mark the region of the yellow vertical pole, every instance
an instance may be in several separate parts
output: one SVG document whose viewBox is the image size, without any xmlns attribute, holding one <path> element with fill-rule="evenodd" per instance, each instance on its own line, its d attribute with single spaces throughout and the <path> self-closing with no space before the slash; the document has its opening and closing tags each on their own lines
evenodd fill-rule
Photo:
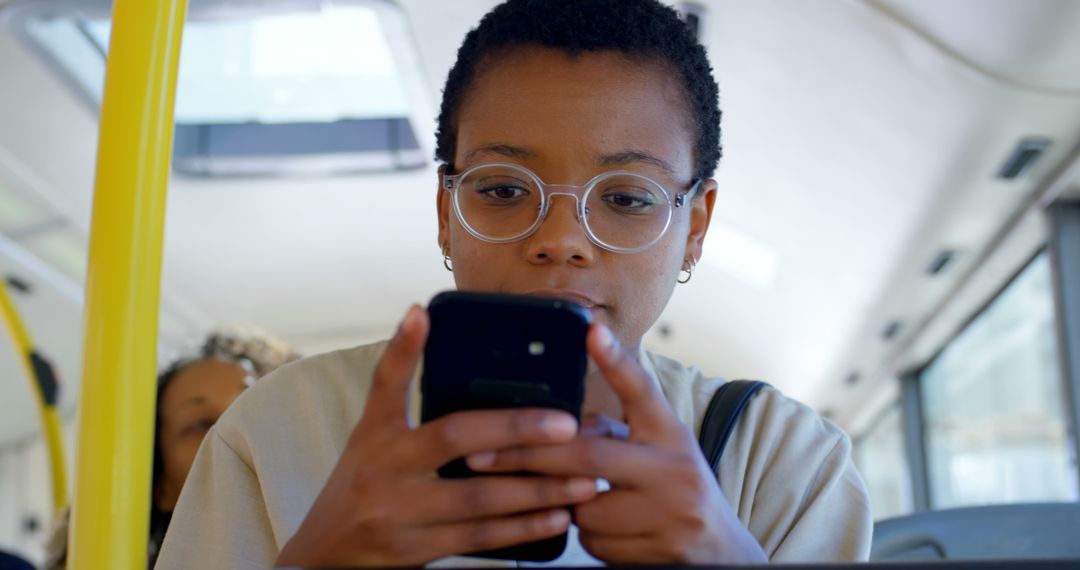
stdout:
<svg viewBox="0 0 1080 570">
<path fill-rule="evenodd" d="M 57 407 L 58 387 L 52 374 L 51 367 L 35 349 L 30 336 L 8 292 L 4 280 L 0 277 L 0 319 L 6 323 L 16 351 L 29 378 L 42 421 L 43 436 L 47 447 L 50 467 L 54 512 L 58 512 L 67 505 L 67 487 L 66 470 L 62 438 L 62 425 Z"/>
<path fill-rule="evenodd" d="M 76 478 L 68 563 L 74 570 L 141 569 L 146 566 L 150 506 L 157 328 L 164 215 L 172 143 L 174 94 L 186 0 L 115 0 L 100 125 L 86 289 L 82 394 L 80 400 Z"/>
</svg>

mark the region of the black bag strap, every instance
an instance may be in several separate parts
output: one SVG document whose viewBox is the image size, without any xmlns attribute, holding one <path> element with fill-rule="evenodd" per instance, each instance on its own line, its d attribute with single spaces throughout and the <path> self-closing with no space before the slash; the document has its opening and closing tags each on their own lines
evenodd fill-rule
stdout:
<svg viewBox="0 0 1080 570">
<path fill-rule="evenodd" d="M 723 383 L 715 392 L 705 413 L 699 437 L 701 448 L 714 473 L 718 470 L 721 456 L 742 412 L 750 400 L 766 383 L 759 381 L 737 380 Z"/>
</svg>

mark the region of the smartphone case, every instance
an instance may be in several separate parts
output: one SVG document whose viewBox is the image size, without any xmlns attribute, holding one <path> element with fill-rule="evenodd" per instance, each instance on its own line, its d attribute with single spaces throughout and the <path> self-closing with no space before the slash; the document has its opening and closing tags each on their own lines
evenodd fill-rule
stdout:
<svg viewBox="0 0 1080 570">
<path fill-rule="evenodd" d="M 543 407 L 564 410 L 580 420 L 587 360 L 585 337 L 592 318 L 585 309 L 571 302 L 557 299 L 454 291 L 438 294 L 429 305 L 431 328 L 425 349 L 421 386 L 423 423 L 457 411 L 500 408 Z M 533 561 L 551 561 L 565 550 L 566 534 L 549 539 L 499 550 L 470 554 L 481 557 Z M 460 458 L 442 467 L 439 471 L 441 477 L 455 478 L 477 476 Z"/>
</svg>

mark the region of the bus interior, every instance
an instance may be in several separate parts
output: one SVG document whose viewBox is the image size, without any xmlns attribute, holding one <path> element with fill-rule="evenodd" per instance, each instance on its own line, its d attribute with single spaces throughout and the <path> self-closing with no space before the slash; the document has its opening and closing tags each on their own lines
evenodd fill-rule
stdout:
<svg viewBox="0 0 1080 570">
<path fill-rule="evenodd" d="M 1076 506 L 1080 498 L 1078 415 L 1080 411 L 1080 2 L 1063 0 L 701 0 L 672 3 L 707 49 L 720 89 L 724 154 L 717 172 L 718 198 L 702 261 L 645 338 L 646 346 L 724 378 L 760 378 L 813 408 L 849 433 L 877 521 L 962 508 L 1047 503 Z M 257 326 L 307 356 L 391 336 L 406 308 L 453 286 L 436 238 L 434 129 L 441 89 L 462 37 L 497 0 L 190 0 L 181 54 L 166 213 L 156 358 L 159 368 L 190 351 L 211 329 Z M 0 274 L 27 335 L 58 376 L 57 414 L 71 497 L 85 344 L 84 313 L 99 123 L 110 31 L 110 0 L 0 0 Z M 55 513 L 54 471 L 32 380 L 7 329 L 0 337 L 0 549 L 42 565 Z"/>
</svg>

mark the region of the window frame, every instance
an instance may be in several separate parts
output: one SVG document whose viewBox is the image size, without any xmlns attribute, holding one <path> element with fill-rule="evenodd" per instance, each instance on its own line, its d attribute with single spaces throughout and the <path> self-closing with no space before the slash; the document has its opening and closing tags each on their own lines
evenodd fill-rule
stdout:
<svg viewBox="0 0 1080 570">
<path fill-rule="evenodd" d="M 1066 201 L 1058 201 L 1050 205 L 1046 212 L 1050 233 L 1048 248 L 1050 257 L 1051 279 L 1053 288 L 1059 363 L 1067 423 L 1072 443 L 1072 459 L 1078 476 L 1076 483 L 1080 489 L 1080 199 Z"/>
</svg>

